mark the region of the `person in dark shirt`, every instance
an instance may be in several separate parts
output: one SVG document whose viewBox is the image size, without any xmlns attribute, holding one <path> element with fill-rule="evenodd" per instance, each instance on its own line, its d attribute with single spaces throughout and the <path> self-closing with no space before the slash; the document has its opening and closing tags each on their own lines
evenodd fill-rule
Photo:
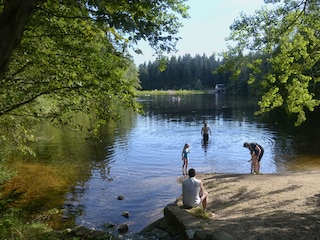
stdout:
<svg viewBox="0 0 320 240">
<path fill-rule="evenodd" d="M 251 143 L 245 142 L 243 146 L 246 148 L 248 148 L 250 150 L 252 165 L 251 170 L 251 174 L 253 169 L 253 174 L 259 174 L 260 172 L 260 162 L 262 158 L 264 153 L 264 149 L 260 144 L 256 143 Z"/>
</svg>

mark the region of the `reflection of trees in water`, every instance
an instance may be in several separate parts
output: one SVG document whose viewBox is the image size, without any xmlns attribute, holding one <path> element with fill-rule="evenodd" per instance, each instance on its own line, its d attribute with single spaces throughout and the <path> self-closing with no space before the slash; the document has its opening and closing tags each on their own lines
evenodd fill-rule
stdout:
<svg viewBox="0 0 320 240">
<path fill-rule="evenodd" d="M 65 212 L 63 218 L 63 222 L 73 222 L 76 215 L 81 215 L 85 207 L 78 204 L 79 199 L 84 195 L 87 187 L 86 184 L 93 174 L 98 174 L 101 179 L 109 181 L 113 180 L 111 176 L 112 164 L 112 157 L 115 153 L 115 143 L 118 138 L 125 142 L 128 131 L 134 126 L 138 115 L 127 112 L 123 113 L 124 119 L 121 123 L 113 122 L 105 126 L 100 128 L 99 138 L 86 138 L 82 134 L 64 129 L 57 129 L 46 123 L 37 126 L 37 136 L 38 142 L 31 144 L 35 152 L 36 156 L 17 156 L 19 153 L 10 152 L 11 155 L 15 155 L 11 165 L 19 174 L 17 179 L 12 182 L 18 184 L 21 191 L 28 192 L 22 197 L 21 201 L 27 204 L 29 210 L 36 212 L 46 209 L 60 208 L 64 205 Z M 20 183 L 28 183 L 25 187 Z M 16 187 L 13 183 L 12 187 Z"/>
<path fill-rule="evenodd" d="M 188 126 L 193 123 L 203 123 L 204 121 L 223 122 L 227 121 L 226 127 L 230 125 L 240 127 L 244 124 L 252 124 L 256 127 L 258 132 L 254 133 L 248 133 L 249 138 L 261 141 L 266 147 L 271 157 L 279 168 L 283 168 L 283 163 L 293 162 L 301 159 L 300 155 L 320 155 L 320 150 L 319 146 L 320 142 L 320 133 L 317 124 L 319 118 L 316 115 L 314 118 L 308 117 L 308 122 L 302 126 L 294 128 L 293 121 L 281 112 L 274 114 L 267 114 L 256 116 L 254 114 L 258 109 L 257 100 L 255 97 L 245 96 L 231 96 L 224 94 L 204 94 L 202 95 L 182 95 L 179 104 L 172 102 L 169 95 L 148 96 L 144 99 L 143 104 L 148 117 L 154 117 L 157 119 L 163 119 Z M 207 151 L 208 145 L 202 142 L 203 151 Z M 265 128 L 267 134 L 259 135 L 259 128 L 263 133 Z M 312 119 L 317 120 L 312 122 Z"/>
<path fill-rule="evenodd" d="M 223 94 L 212 94 L 210 95 L 190 95 L 182 96 L 179 104 L 175 102 L 168 96 L 147 97 L 141 102 L 144 106 L 146 118 L 144 120 L 146 124 L 151 124 L 156 135 L 162 126 L 157 120 L 165 119 L 167 124 L 174 122 L 178 126 L 189 126 L 194 123 L 201 124 L 207 120 L 218 123 L 222 121 L 221 128 L 223 132 L 231 126 L 236 128 L 246 124 L 249 128 L 246 136 L 261 141 L 267 152 L 265 157 L 270 157 L 276 166 L 278 171 L 282 171 L 287 162 L 298 163 L 294 166 L 304 166 L 309 163 L 314 162 L 319 154 L 319 129 L 314 125 L 304 126 L 297 128 L 282 123 L 276 124 L 270 119 L 263 121 L 256 118 L 253 114 L 257 107 L 255 102 L 251 98 L 240 96 L 227 96 Z M 136 127 L 139 118 L 136 113 L 125 112 L 122 122 L 111 124 L 100 129 L 99 139 L 85 139 L 80 134 L 55 129 L 39 128 L 38 136 L 46 136 L 34 146 L 38 157 L 24 158 L 26 164 L 33 162 L 40 163 L 59 170 L 55 172 L 55 180 L 67 183 L 60 189 L 53 194 L 61 199 L 66 199 L 65 206 L 66 212 L 81 215 L 85 209 L 79 202 L 84 195 L 88 187 L 86 183 L 95 175 L 106 182 L 112 181 L 112 167 L 116 149 L 125 151 L 131 140 L 130 131 Z M 197 140 L 206 155 L 209 147 L 213 148 L 215 144 L 222 144 L 221 139 L 216 139 L 216 143 L 211 145 L 210 140 L 205 142 Z M 55 199 L 52 194 L 48 194 L 48 198 L 52 203 Z M 255 132 L 249 132 L 251 125 Z M 52 187 L 49 181 L 47 188 Z M 37 172 L 32 177 L 37 178 Z M 251 139 L 243 139 L 247 142 Z M 238 140 L 238 136 L 234 137 Z"/>
<path fill-rule="evenodd" d="M 109 181 L 113 181 L 113 177 L 111 177 L 111 166 L 110 164 L 115 161 L 104 160 L 106 161 L 99 162 L 95 167 L 95 169 L 96 167 L 98 171 L 100 175 L 100 177 L 101 179 Z"/>
<path fill-rule="evenodd" d="M 255 98 L 240 96 L 230 96 L 223 94 L 201 94 L 197 95 L 182 95 L 178 105 L 176 101 L 173 102 L 171 96 L 169 95 L 149 96 L 141 97 L 140 101 L 144 106 L 144 110 L 149 117 L 155 116 L 159 119 L 164 119 L 172 121 L 183 122 L 202 121 L 210 119 L 217 119 L 228 120 L 232 119 L 235 121 L 254 121 L 254 112 L 257 108 Z"/>
</svg>

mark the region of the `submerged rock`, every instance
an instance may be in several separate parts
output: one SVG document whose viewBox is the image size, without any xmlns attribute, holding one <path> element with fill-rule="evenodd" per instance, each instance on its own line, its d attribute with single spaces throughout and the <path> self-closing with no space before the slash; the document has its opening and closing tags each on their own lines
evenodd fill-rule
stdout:
<svg viewBox="0 0 320 240">
<path fill-rule="evenodd" d="M 117 230 L 119 231 L 117 232 L 124 234 L 122 233 L 127 233 L 129 229 L 128 224 L 123 224 L 119 226 Z"/>
<path fill-rule="evenodd" d="M 130 216 L 129 212 L 125 211 L 124 212 L 123 211 L 121 215 L 127 218 L 131 217 Z"/>
<path fill-rule="evenodd" d="M 104 228 L 109 229 L 110 228 L 114 228 L 116 225 L 113 223 L 105 223 L 104 226 Z"/>
</svg>

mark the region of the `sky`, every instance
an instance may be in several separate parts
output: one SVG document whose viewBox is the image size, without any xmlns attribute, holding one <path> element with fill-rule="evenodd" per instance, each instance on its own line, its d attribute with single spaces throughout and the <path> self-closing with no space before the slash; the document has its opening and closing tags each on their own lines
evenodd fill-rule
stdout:
<svg viewBox="0 0 320 240">
<path fill-rule="evenodd" d="M 191 54 L 191 56 L 195 56 L 196 54 L 210 56 L 214 53 L 220 53 L 225 50 L 227 50 L 227 43 L 224 39 L 230 35 L 229 27 L 234 21 L 234 20 L 240 16 L 240 12 L 244 12 L 248 15 L 254 14 L 254 12 L 264 6 L 264 0 L 190 0 L 185 3 L 190 7 L 188 12 L 190 16 L 188 19 L 182 19 L 181 21 L 184 26 L 180 30 L 177 36 L 181 37 L 176 47 L 179 50 L 171 55 L 178 56 L 182 56 L 186 54 Z M 136 65 L 155 60 L 154 51 L 145 43 L 141 43 L 138 45 L 143 52 L 143 55 L 139 55 L 132 53 Z"/>
</svg>

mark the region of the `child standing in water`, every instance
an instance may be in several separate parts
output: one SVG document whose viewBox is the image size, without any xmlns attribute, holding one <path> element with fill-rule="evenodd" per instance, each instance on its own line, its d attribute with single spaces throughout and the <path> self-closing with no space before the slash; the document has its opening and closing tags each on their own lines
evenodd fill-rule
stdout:
<svg viewBox="0 0 320 240">
<path fill-rule="evenodd" d="M 189 160 L 188 156 L 190 152 L 190 148 L 189 144 L 186 143 L 184 146 L 183 150 L 182 151 L 182 162 L 183 160 L 182 171 L 183 175 L 187 175 L 188 173 L 188 160 Z"/>
</svg>

